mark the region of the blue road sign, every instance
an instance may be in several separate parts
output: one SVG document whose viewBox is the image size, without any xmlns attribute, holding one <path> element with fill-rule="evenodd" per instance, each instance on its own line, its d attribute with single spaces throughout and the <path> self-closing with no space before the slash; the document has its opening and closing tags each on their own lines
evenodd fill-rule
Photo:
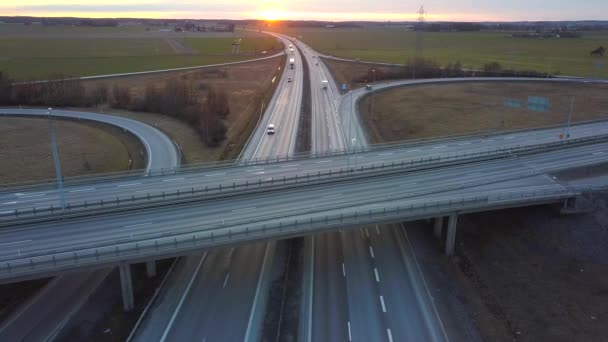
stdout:
<svg viewBox="0 0 608 342">
<path fill-rule="evenodd" d="M 541 112 L 546 112 L 549 108 L 549 100 L 545 97 L 529 96 L 528 99 L 528 109 L 532 111 Z"/>
<path fill-rule="evenodd" d="M 346 91 L 347 89 L 347 85 L 346 84 L 342 84 L 342 88 L 341 86 L 342 91 Z"/>
</svg>

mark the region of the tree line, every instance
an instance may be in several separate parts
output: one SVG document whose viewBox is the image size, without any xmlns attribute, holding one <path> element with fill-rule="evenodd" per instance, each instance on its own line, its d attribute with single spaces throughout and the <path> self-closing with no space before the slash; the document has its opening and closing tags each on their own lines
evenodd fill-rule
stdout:
<svg viewBox="0 0 608 342">
<path fill-rule="evenodd" d="M 0 72 L 0 105 L 16 105 L 54 107 L 86 107 L 97 106 L 106 104 L 114 108 L 136 111 L 154 112 L 177 118 L 193 127 L 205 143 L 211 147 L 217 147 L 226 137 L 227 128 L 226 120 L 230 112 L 229 102 L 225 91 L 201 85 L 196 88 L 192 82 L 179 78 L 172 78 L 163 84 L 159 85 L 152 83 L 146 85 L 143 96 L 134 96 L 129 88 L 118 84 L 110 86 L 102 83 L 91 89 L 87 90 L 81 81 L 76 79 L 68 79 L 60 75 L 55 75 L 51 81 L 15 83 L 6 72 Z"/>
<path fill-rule="evenodd" d="M 549 77 L 548 73 L 543 73 L 535 71 L 506 69 L 498 62 L 493 62 L 485 64 L 481 69 L 465 69 L 459 61 L 449 63 L 443 66 L 431 59 L 423 58 L 415 58 L 408 60 L 405 65 L 386 67 L 370 67 L 366 73 L 354 76 L 351 82 L 364 83 L 375 81 L 406 79 L 444 78 L 467 77 Z"/>
</svg>

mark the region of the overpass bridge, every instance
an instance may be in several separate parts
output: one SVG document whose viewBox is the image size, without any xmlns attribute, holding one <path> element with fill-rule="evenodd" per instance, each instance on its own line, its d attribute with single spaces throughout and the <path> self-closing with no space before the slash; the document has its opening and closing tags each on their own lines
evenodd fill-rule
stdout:
<svg viewBox="0 0 608 342">
<path fill-rule="evenodd" d="M 572 144 L 547 152 L 518 154 L 511 150 L 500 158 L 481 161 L 473 159 L 461 164 L 407 171 L 396 172 L 397 166 L 369 166 L 359 170 L 365 176 L 357 177 L 333 169 L 331 179 L 320 184 L 311 180 L 297 186 L 293 177 L 289 186 L 274 188 L 261 187 L 262 191 L 232 195 L 222 198 L 181 201 L 169 199 L 161 206 L 141 206 L 115 212 L 83 212 L 73 217 L 68 216 L 58 220 L 45 218 L 43 222 L 13 226 L 0 232 L 3 247 L 0 253 L 0 283 L 46 276 L 72 270 L 135 262 L 185 254 L 205 248 L 305 235 L 325 230 L 375 223 L 399 222 L 511 207 L 557 202 L 577 196 L 584 192 L 603 189 L 603 184 L 569 187 L 555 182 L 547 173 L 574 167 L 598 164 L 608 161 L 608 142 L 596 142 L 591 144 Z M 276 163 L 277 169 L 290 163 Z M 30 215 L 19 219 L 33 219 Z"/>
</svg>

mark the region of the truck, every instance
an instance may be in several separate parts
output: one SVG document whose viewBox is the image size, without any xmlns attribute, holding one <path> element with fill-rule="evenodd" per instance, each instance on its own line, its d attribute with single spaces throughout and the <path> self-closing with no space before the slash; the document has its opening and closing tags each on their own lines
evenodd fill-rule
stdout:
<svg viewBox="0 0 608 342">
<path fill-rule="evenodd" d="M 322 89 L 327 89 L 329 84 L 328 80 L 322 80 L 321 83 Z"/>
<path fill-rule="evenodd" d="M 289 62 L 290 64 L 290 68 L 293 69 L 294 69 L 295 64 L 295 60 L 294 58 L 290 58 Z"/>
</svg>

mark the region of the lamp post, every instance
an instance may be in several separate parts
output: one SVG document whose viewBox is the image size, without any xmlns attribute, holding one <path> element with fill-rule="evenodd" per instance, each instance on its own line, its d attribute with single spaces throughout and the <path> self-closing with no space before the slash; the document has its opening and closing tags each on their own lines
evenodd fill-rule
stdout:
<svg viewBox="0 0 608 342">
<path fill-rule="evenodd" d="M 63 191 L 61 171 L 60 166 L 60 162 L 58 157 L 58 153 L 56 141 L 55 131 L 52 118 L 52 108 L 48 108 L 47 114 L 49 121 L 49 129 L 50 133 L 51 145 L 53 155 L 56 174 L 57 180 L 60 203 L 62 211 L 65 210 L 65 199 Z"/>
<path fill-rule="evenodd" d="M 375 118 L 374 105 L 374 91 L 372 88 L 371 100 L 371 104 L 372 120 L 376 119 Z M 375 69 L 372 69 L 373 77 L 373 84 L 375 84 L 376 80 L 376 73 Z"/>
</svg>

